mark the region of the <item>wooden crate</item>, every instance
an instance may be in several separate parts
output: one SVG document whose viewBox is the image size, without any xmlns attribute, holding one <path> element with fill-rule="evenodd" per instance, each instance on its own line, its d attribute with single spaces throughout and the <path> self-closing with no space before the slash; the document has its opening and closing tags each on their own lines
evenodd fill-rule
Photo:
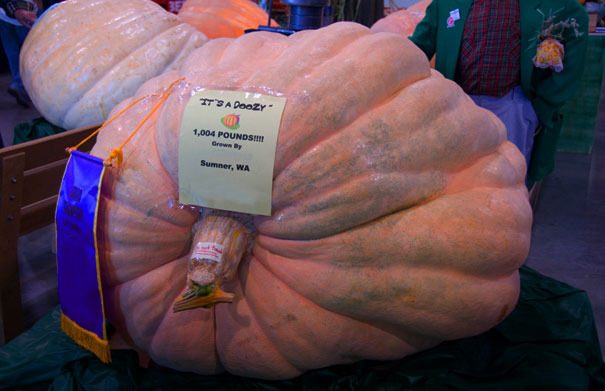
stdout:
<svg viewBox="0 0 605 391">
<path fill-rule="evenodd" d="M 19 237 L 53 223 L 58 194 L 68 156 L 66 148 L 75 146 L 101 125 L 95 125 L 65 132 L 55 135 L 13 146 L 0 149 L 0 318 L 2 326 L 0 341 L 7 342 L 21 333 L 24 329 L 20 282 L 19 278 L 17 249 Z M 95 143 L 95 136 L 79 149 L 83 151 L 89 151 Z"/>
</svg>

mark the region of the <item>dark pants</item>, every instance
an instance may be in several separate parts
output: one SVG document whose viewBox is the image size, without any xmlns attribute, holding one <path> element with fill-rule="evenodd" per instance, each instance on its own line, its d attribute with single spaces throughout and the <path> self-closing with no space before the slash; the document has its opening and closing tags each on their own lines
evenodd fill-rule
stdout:
<svg viewBox="0 0 605 391">
<path fill-rule="evenodd" d="M 366 26 L 370 27 L 378 20 L 384 17 L 384 0 L 346 0 L 344 4 L 344 20 L 357 22 Z"/>
<path fill-rule="evenodd" d="M 8 59 L 9 67 L 12 77 L 12 81 L 11 85 L 16 88 L 23 89 L 23 86 L 19 71 L 19 56 L 21 47 L 29 31 L 25 26 L 17 26 L 4 21 L 0 19 L 0 36 L 4 50 Z"/>
</svg>

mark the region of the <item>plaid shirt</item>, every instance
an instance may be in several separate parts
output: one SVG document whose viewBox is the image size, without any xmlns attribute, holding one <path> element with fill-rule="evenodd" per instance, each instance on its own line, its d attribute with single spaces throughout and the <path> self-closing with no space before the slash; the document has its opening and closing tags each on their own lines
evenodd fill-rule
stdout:
<svg viewBox="0 0 605 391">
<path fill-rule="evenodd" d="M 20 9 L 28 11 L 34 11 L 36 7 L 35 6 L 32 0 L 29 1 L 25 0 L 10 0 L 8 1 L 4 0 L 0 1 L 0 5 L 5 11 L 6 15 L 10 18 L 15 18 L 14 13 L 15 11 Z"/>
<path fill-rule="evenodd" d="M 520 83 L 520 28 L 518 0 L 474 0 L 465 24 L 456 72 L 455 80 L 467 94 L 486 95 L 497 97 L 503 96 Z"/>
</svg>

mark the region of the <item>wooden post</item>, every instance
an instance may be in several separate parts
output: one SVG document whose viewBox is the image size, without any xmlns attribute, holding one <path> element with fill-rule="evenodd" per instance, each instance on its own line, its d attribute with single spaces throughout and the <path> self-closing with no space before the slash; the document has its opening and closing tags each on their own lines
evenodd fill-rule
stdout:
<svg viewBox="0 0 605 391">
<path fill-rule="evenodd" d="M 1 180 L 0 187 L 0 305 L 3 330 L 2 330 L 4 342 L 8 342 L 22 332 L 24 328 L 24 320 L 21 303 L 21 294 L 18 267 L 18 241 L 20 234 L 20 212 L 22 200 L 23 182 L 23 176 L 25 161 L 25 153 L 20 153 L 4 157 L 0 161 L 0 176 Z"/>
</svg>

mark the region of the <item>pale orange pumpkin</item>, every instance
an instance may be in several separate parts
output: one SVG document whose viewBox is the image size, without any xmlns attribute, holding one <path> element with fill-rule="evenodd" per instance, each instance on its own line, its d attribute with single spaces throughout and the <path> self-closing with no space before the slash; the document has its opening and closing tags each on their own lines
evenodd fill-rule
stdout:
<svg viewBox="0 0 605 391">
<path fill-rule="evenodd" d="M 101 268 L 107 316 L 129 344 L 165 367 L 208 374 L 226 371 L 239 375 L 262 378 L 291 378 L 311 369 L 366 359 L 393 360 L 433 346 L 442 341 L 475 335 L 495 326 L 514 309 L 519 293 L 518 269 L 528 254 L 532 215 L 524 182 L 525 164 L 522 154 L 507 140 L 505 127 L 493 114 L 476 106 L 456 84 L 430 68 L 425 55 L 406 38 L 397 34 L 373 33 L 362 25 L 346 22 L 288 37 L 260 31 L 235 39 L 215 39 L 193 52 L 178 72 L 166 73 L 143 84 L 133 99 L 160 92 L 179 77 L 186 77 L 124 149 L 124 165 L 107 169 L 99 216 Z M 192 93 L 205 87 L 283 95 L 287 100 L 280 126 L 274 169 L 271 216 L 236 216 L 205 209 L 199 222 L 200 208 L 178 204 L 178 136 L 183 110 Z M 197 244 L 213 234 L 228 249 L 222 270 L 207 270 L 224 291 L 213 307 L 180 311 L 181 296 L 188 288 L 189 261 Z M 100 132 L 92 154 L 104 158 L 141 122 L 160 98 L 148 96 Z M 114 113 L 130 104 L 131 98 L 114 108 Z"/>
<path fill-rule="evenodd" d="M 51 123 L 69 129 L 102 122 L 117 103 L 133 95 L 143 82 L 166 71 L 177 69 L 186 55 L 206 42 L 208 38 L 156 4 L 147 0 L 69 0 L 59 4 L 44 15 L 29 33 L 21 50 L 20 61 L 20 70 L 24 85 L 38 111 Z"/>
<path fill-rule="evenodd" d="M 421 21 L 425 14 L 426 7 L 430 4 L 432 0 L 421 0 L 408 8 L 394 12 L 375 22 L 371 29 L 374 32 L 391 32 L 401 34 L 405 36 L 411 36 L 413 33 L 417 24 Z"/>
<path fill-rule="evenodd" d="M 269 19 L 267 13 L 257 5 L 249 0 L 187 0 L 183 5 L 178 14 L 183 21 L 193 26 L 210 38 L 229 37 L 235 38 L 243 35 L 245 30 L 250 29 L 256 29 L 261 25 L 267 25 Z M 272 26 L 277 26 L 276 22 L 272 21 Z"/>
</svg>

